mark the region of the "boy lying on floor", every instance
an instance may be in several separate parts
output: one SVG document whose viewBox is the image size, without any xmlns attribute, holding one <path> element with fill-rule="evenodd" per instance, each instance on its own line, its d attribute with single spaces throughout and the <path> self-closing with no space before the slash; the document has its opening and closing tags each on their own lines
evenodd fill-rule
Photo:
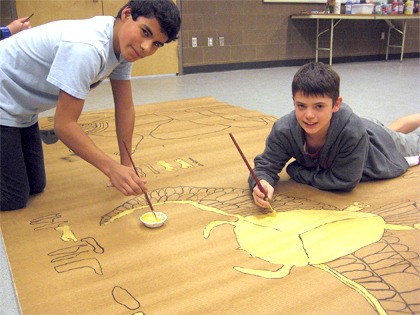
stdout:
<svg viewBox="0 0 420 315">
<path fill-rule="evenodd" d="M 296 159 L 287 166 L 286 171 L 295 181 L 325 190 L 351 191 L 361 181 L 392 178 L 402 175 L 411 165 L 418 165 L 420 161 L 420 132 L 415 131 L 420 125 L 420 113 L 401 118 L 386 127 L 376 120 L 361 118 L 354 113 L 349 106 L 343 103 L 339 91 L 340 77 L 331 67 L 321 63 L 312 62 L 301 67 L 295 75 L 292 84 L 292 92 L 295 110 L 276 121 L 267 139 L 264 152 L 256 157 L 254 170 L 262 185 L 267 191 L 268 200 L 272 198 L 274 186 L 279 180 L 279 174 L 290 159 Z M 267 208 L 269 204 L 251 176 L 249 176 L 249 184 L 255 203 L 262 207 Z"/>
</svg>

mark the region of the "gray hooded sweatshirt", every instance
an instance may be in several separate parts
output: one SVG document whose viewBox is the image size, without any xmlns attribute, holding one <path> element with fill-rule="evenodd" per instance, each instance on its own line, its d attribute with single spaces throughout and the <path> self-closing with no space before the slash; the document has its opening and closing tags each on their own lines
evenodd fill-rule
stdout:
<svg viewBox="0 0 420 315">
<path fill-rule="evenodd" d="M 286 167 L 287 173 L 297 182 L 310 185 L 323 190 L 330 190 L 351 191 L 361 181 L 393 178 L 399 176 L 405 172 L 409 166 L 404 157 L 398 151 L 394 142 L 385 129 L 370 120 L 358 117 L 349 106 L 343 103 L 338 111 L 333 114 L 325 143 L 317 158 L 312 158 L 304 151 L 305 137 L 304 131 L 300 126 L 296 119 L 294 110 L 276 121 L 266 141 L 266 146 L 264 152 L 256 157 L 254 171 L 260 180 L 264 179 L 273 186 L 279 181 L 279 174 L 290 159 L 296 159 Z M 251 190 L 255 187 L 255 182 L 250 175 L 249 182 Z"/>
</svg>

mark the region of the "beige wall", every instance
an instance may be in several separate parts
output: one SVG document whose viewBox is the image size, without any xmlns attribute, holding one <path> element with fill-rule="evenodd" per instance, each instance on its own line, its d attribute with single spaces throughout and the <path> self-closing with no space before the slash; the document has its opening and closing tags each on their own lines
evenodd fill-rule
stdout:
<svg viewBox="0 0 420 315">
<path fill-rule="evenodd" d="M 31 25 L 35 26 L 55 20 L 68 19 L 81 19 L 99 15 L 108 15 L 115 16 L 119 10 L 128 0 L 40 0 L 1 0 L 2 23 L 6 24 L 12 20 L 13 15 L 21 17 L 28 16 L 32 13 L 35 15 L 31 18 Z M 179 72 L 178 53 L 178 41 L 167 44 L 156 52 L 153 56 L 140 60 L 133 65 L 132 76 L 138 76 L 156 75 L 167 74 L 175 74 Z"/>
<path fill-rule="evenodd" d="M 307 10 L 324 10 L 324 4 L 290 3 L 263 3 L 263 0 L 181 0 L 180 4 L 182 11 L 182 58 L 181 62 L 185 73 L 202 71 L 206 68 L 228 69 L 231 65 L 238 65 L 243 68 L 250 67 L 255 64 L 279 65 L 301 60 L 313 59 L 315 55 L 315 21 L 291 20 L 289 15 Z M 334 57 L 341 57 L 350 59 L 377 58 L 384 58 L 386 45 L 386 41 L 380 39 L 380 33 L 389 31 L 385 21 L 342 21 L 335 30 L 334 44 Z M 408 22 L 405 52 L 407 57 L 412 53 L 417 56 L 420 52 L 420 20 Z M 153 60 L 148 60 L 154 67 L 139 63 L 137 67 L 147 71 L 143 74 L 177 73 L 176 59 L 169 68 L 161 62 Z M 177 57 L 177 45 L 174 43 L 164 48 L 172 51 L 169 58 L 165 50 L 155 56 L 167 61 Z M 192 48 L 191 37 L 198 37 L 198 47 Z M 207 47 L 207 37 L 213 37 L 214 47 Z M 225 45 L 220 47 L 218 37 L 224 37 Z M 327 45 L 328 36 L 324 36 L 323 41 L 323 47 Z M 321 52 L 320 57 L 327 58 L 328 52 Z M 321 25 L 325 27 L 330 23 L 324 20 Z M 394 49 L 390 52 L 397 55 L 399 51 Z M 1 0 L 2 4 L 9 1 Z M 125 0 L 118 0 L 119 4 Z M 170 68 L 170 72 L 164 72 Z"/>
<path fill-rule="evenodd" d="M 316 21 L 290 20 L 289 15 L 307 10 L 324 10 L 324 4 L 290 3 L 264 3 L 260 0 L 182 0 L 182 14 L 183 60 L 184 72 L 194 68 L 199 70 L 200 66 L 217 65 L 244 63 L 268 63 L 272 62 L 311 59 L 315 58 L 315 35 Z M 334 43 L 334 57 L 357 57 L 385 55 L 386 41 L 380 39 L 380 33 L 389 29 L 384 21 L 342 21 L 335 30 Z M 409 22 L 408 26 L 405 53 L 420 53 L 419 20 Z M 191 37 L 198 37 L 198 48 L 193 48 L 191 44 Z M 214 47 L 207 47 L 207 37 L 214 37 Z M 218 37 L 224 37 L 225 46 L 221 47 L 218 42 Z M 321 52 L 320 57 L 327 57 L 329 52 Z M 330 21 L 323 21 L 321 25 L 328 26 Z M 328 39 L 328 34 L 324 39 L 326 47 Z M 398 53 L 397 49 L 390 53 Z"/>
</svg>

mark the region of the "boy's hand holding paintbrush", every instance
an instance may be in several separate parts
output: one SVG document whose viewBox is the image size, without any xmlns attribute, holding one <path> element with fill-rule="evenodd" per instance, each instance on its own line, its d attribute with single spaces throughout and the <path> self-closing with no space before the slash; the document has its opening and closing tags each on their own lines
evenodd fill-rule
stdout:
<svg viewBox="0 0 420 315">
<path fill-rule="evenodd" d="M 9 24 L 8 23 L 7 27 L 9 30 L 11 35 L 13 35 L 23 30 L 25 30 L 31 28 L 30 19 L 33 15 L 32 13 L 30 16 L 25 17 L 16 19 Z"/>
<path fill-rule="evenodd" d="M 268 201 L 272 199 L 274 191 L 274 189 L 268 182 L 264 180 L 260 180 L 260 183 L 266 191 L 266 194 L 260 190 L 258 185 L 255 185 L 255 186 L 252 192 L 253 197 L 255 204 L 263 208 L 270 208 L 270 205 Z"/>
<path fill-rule="evenodd" d="M 270 185 L 264 180 L 266 186 L 268 185 L 269 187 L 265 187 L 257 177 L 238 144 L 232 133 L 228 133 L 231 138 L 238 151 L 251 174 L 256 184 L 257 190 L 257 191 L 254 188 L 253 192 L 254 200 L 255 202 L 255 196 L 254 194 L 255 190 L 258 195 L 256 196 L 261 196 L 262 200 L 258 200 L 258 204 L 256 201 L 256 204 L 262 206 L 260 207 L 269 208 L 274 216 L 276 215 L 276 212 L 272 207 L 270 203 L 273 194 L 274 188 Z"/>
</svg>

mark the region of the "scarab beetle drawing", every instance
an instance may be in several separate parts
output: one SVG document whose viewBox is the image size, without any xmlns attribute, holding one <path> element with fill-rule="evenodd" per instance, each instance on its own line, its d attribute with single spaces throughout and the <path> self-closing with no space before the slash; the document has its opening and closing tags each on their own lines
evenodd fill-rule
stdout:
<svg viewBox="0 0 420 315">
<path fill-rule="evenodd" d="M 275 271 L 265 270 L 257 270 L 235 265 L 234 269 L 243 273 L 266 278 L 282 278 L 288 275 L 293 267 L 302 267 L 310 265 L 321 269 L 329 273 L 346 285 L 355 290 L 365 298 L 379 314 L 387 314 L 380 302 L 372 293 L 356 281 L 348 278 L 327 265 L 327 263 L 353 253 L 362 248 L 381 240 L 386 230 L 415 230 L 418 225 L 411 226 L 386 223 L 382 217 L 376 214 L 363 212 L 357 212 L 364 207 L 360 203 L 356 203 L 343 210 L 293 210 L 279 213 L 274 217 L 270 215 L 258 215 L 244 216 L 226 213 L 225 215 L 237 218 L 237 221 L 214 221 L 208 224 L 204 231 L 204 237 L 208 239 L 213 228 L 225 224 L 234 225 L 234 232 L 239 246 L 238 250 L 245 250 L 252 256 L 282 266 Z M 399 309 L 402 313 L 409 312 L 411 307 L 407 305 L 401 293 L 394 301 L 396 300 L 404 306 Z M 417 270 L 414 266 L 415 277 L 420 278 Z M 395 294 L 391 289 L 390 294 Z M 413 290 L 419 292 L 419 288 Z M 397 254 L 393 252 L 390 256 Z M 418 254 L 414 253 L 417 258 Z"/>
<path fill-rule="evenodd" d="M 181 186 L 155 190 L 150 193 L 151 203 L 158 204 L 183 203 L 190 204 L 201 210 L 217 213 L 234 219 L 209 222 L 203 231 L 203 235 L 207 240 L 215 227 L 226 224 L 233 226 L 233 232 L 239 246 L 237 249 L 246 251 L 253 257 L 264 260 L 272 264 L 281 266 L 276 271 L 251 269 L 244 266 L 234 266 L 234 269 L 242 273 L 272 279 L 280 279 L 288 275 L 293 267 L 313 266 L 324 270 L 363 296 L 379 314 L 387 314 L 382 304 L 397 305 L 397 309 L 390 309 L 395 313 L 415 313 L 411 306 L 419 304 L 417 299 L 413 301 L 412 296 L 420 292 L 420 275 L 414 261 L 418 261 L 419 255 L 404 245 L 393 235 L 385 236 L 390 230 L 416 230 L 419 226 L 419 209 L 415 202 L 407 201 L 384 206 L 378 209 L 369 209 L 369 212 L 360 211 L 370 206 L 356 202 L 344 209 L 302 198 L 296 198 L 284 195 L 275 195 L 272 204 L 278 212 L 276 216 L 260 214 L 251 201 L 248 190 L 228 188 L 185 187 Z M 110 223 L 139 209 L 146 208 L 148 204 L 141 198 L 134 198 L 102 217 L 100 225 Z M 369 251 L 369 255 L 381 255 L 381 268 L 386 275 L 366 263 L 366 259 L 357 257 L 357 252 L 373 244 L 380 248 L 377 253 Z M 384 279 L 390 274 L 397 276 L 408 275 L 413 278 L 415 285 L 408 290 L 398 292 L 393 285 L 388 285 Z M 354 270 L 352 264 L 363 264 L 364 268 L 369 270 L 368 283 L 362 279 L 354 279 L 354 274 L 346 276 L 346 270 Z M 333 261 L 342 261 L 338 266 L 330 267 Z M 405 267 L 390 271 L 396 264 Z M 340 265 L 345 265 L 345 270 L 340 271 Z M 372 288 L 372 283 L 377 283 L 377 288 Z M 351 255 L 351 259 L 342 259 Z M 392 248 L 388 250 L 390 243 Z"/>
<path fill-rule="evenodd" d="M 359 204 L 354 204 L 344 210 L 293 210 L 286 212 L 280 212 L 274 217 L 270 215 L 255 215 L 243 217 L 239 215 L 225 214 L 237 218 L 237 221 L 215 221 L 208 224 L 204 231 L 204 237 L 208 238 L 212 229 L 223 224 L 229 224 L 234 226 L 234 231 L 241 250 L 245 250 L 253 256 L 275 264 L 280 264 L 284 266 L 276 271 L 253 270 L 241 267 L 234 267 L 239 271 L 268 278 L 281 278 L 289 274 L 290 269 L 295 266 L 317 265 L 328 262 L 351 253 L 363 247 L 376 242 L 382 238 L 385 229 L 393 229 L 400 230 L 413 229 L 413 227 L 386 224 L 382 217 L 372 213 L 356 212 L 362 209 Z"/>
</svg>

